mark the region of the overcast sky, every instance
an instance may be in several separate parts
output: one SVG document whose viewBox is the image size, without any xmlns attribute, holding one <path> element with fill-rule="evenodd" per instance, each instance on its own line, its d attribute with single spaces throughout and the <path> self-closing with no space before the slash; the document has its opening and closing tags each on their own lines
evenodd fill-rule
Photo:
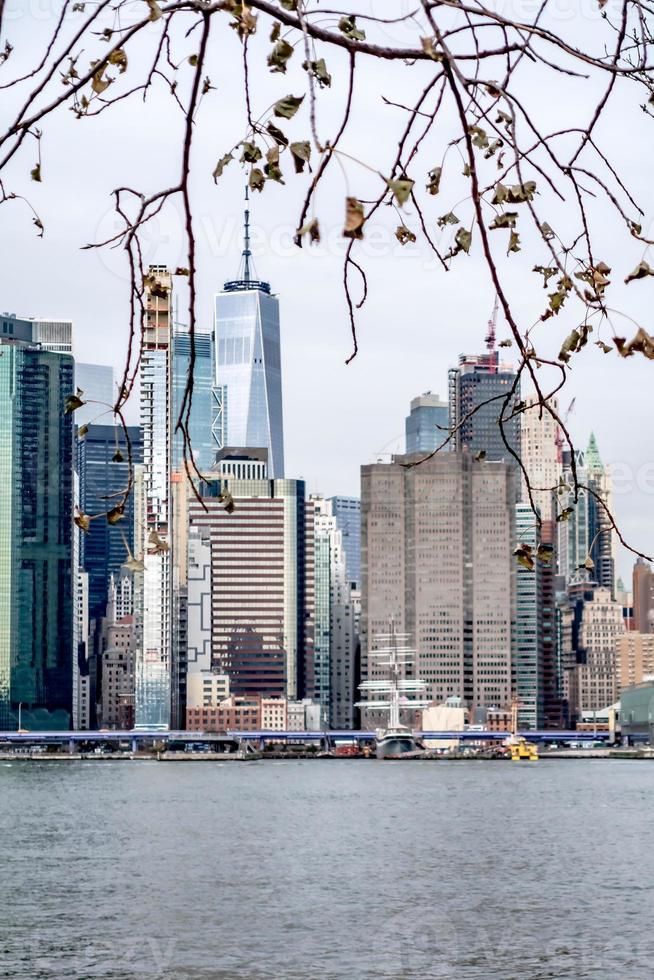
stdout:
<svg viewBox="0 0 654 980">
<path fill-rule="evenodd" d="M 383 208 L 357 251 L 369 277 L 369 300 L 358 316 L 360 353 L 346 368 L 351 342 L 342 285 L 342 226 L 345 194 L 369 198 L 379 189 L 379 178 L 344 156 L 318 193 L 315 209 L 324 235 L 319 248 L 298 250 L 291 241 L 308 178 L 296 175 L 282 157 L 287 186 L 269 185 L 251 203 L 256 273 L 270 282 L 281 303 L 286 475 L 305 478 L 311 492 L 358 494 L 360 465 L 403 446 L 404 419 L 412 397 L 429 389 L 446 397 L 447 371 L 461 352 L 480 352 L 495 297 L 477 247 L 459 257 L 446 275 L 422 243 L 402 248 L 393 236 L 398 216 Z M 77 359 L 122 365 L 127 320 L 126 267 L 121 252 L 82 251 L 79 247 L 115 231 L 110 192 L 123 183 L 148 193 L 174 179 L 178 171 L 180 115 L 162 92 L 143 105 L 138 97 L 94 119 L 78 121 L 66 110 L 44 126 L 41 185 L 28 180 L 36 159 L 35 143 L 29 141 L 8 172 L 7 190 L 28 194 L 46 226 L 44 240 L 37 239 L 29 211 L 18 201 L 1 208 L 3 252 L 0 311 L 73 319 Z M 594 429 L 603 458 L 617 469 L 615 508 L 626 537 L 645 551 L 654 551 L 652 512 L 654 469 L 651 432 L 654 366 L 638 356 L 625 361 L 590 344 L 575 362 L 562 402 L 564 408 L 577 396 L 569 427 L 582 448 Z M 240 252 L 244 172 L 234 161 L 216 187 L 210 176 L 216 161 L 243 136 L 243 104 L 240 44 L 224 17 L 216 21 L 208 73 L 214 86 L 198 116 L 192 183 L 198 251 L 200 322 L 211 324 L 213 294 L 238 272 Z M 404 113 L 384 105 L 381 97 L 409 102 L 424 83 L 426 69 L 361 61 L 360 84 L 354 100 L 351 128 L 341 144 L 346 153 L 385 172 L 393 158 Z M 615 106 L 597 135 L 610 140 L 614 162 L 645 207 L 651 210 L 652 132 L 635 93 L 617 91 Z M 622 287 L 623 278 L 643 256 L 642 247 L 620 232 L 611 212 L 602 205 L 590 205 L 599 256 L 616 266 L 611 302 L 648 329 L 652 327 L 652 279 Z M 534 73 L 526 63 L 522 95 L 546 129 L 587 118 L 593 102 L 574 81 Z M 11 60 L 14 73 L 36 61 L 60 4 L 10 0 L 6 33 L 15 47 Z M 269 74 L 263 61 L 270 47 L 267 28 L 252 40 L 252 98 L 255 116 L 281 96 L 304 91 L 299 50 L 286 76 Z M 534 323 L 548 300 L 531 268 L 537 259 L 526 233 L 523 251 L 502 263 L 519 318 Z M 187 264 L 179 210 L 171 206 L 147 233 L 147 259 L 174 266 Z M 559 1 L 551 27 L 602 47 L 597 5 Z M 333 136 L 343 107 L 346 57 L 326 52 L 334 83 L 319 99 L 318 127 L 323 140 Z M 446 250 L 453 230 L 437 231 L 435 217 L 455 207 L 465 221 L 470 205 L 460 201 L 461 162 L 454 151 L 446 160 L 453 179 L 428 206 L 429 227 Z M 448 112 L 425 143 L 410 175 L 420 182 L 441 157 L 455 127 Z M 543 348 L 554 355 L 579 314 L 563 315 L 538 328 Z M 307 106 L 285 127 L 292 139 L 309 138 Z M 389 26 L 382 28 L 388 43 L 416 42 L 415 33 Z M 566 228 L 568 202 L 546 211 L 551 224 Z M 387 12 L 388 3 L 360 0 L 361 11 Z M 0 118 L 10 117 L 14 100 L 2 94 Z M 127 75 L 134 85 L 139 60 L 133 57 Z M 632 336 L 635 326 L 616 319 L 624 336 Z M 411 207 L 406 208 L 405 223 L 418 231 Z M 191 37 L 179 55 L 193 53 L 196 45 Z M 86 47 L 80 62 L 92 58 L 97 47 Z M 619 569 L 628 573 L 632 560 L 622 556 Z M 609 343 L 612 331 L 605 327 L 600 337 Z M 393 10 L 409 10 L 409 3 L 398 2 Z M 512 5 L 528 13 L 529 3 Z M 500 320 L 498 337 L 508 335 Z"/>
</svg>

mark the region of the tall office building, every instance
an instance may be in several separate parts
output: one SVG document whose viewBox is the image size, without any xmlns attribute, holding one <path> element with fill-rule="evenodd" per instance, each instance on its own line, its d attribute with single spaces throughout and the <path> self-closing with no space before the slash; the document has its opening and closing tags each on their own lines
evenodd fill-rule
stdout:
<svg viewBox="0 0 654 980">
<path fill-rule="evenodd" d="M 362 558 L 361 675 L 364 680 L 380 679 L 367 653 L 380 647 L 379 634 L 388 634 L 391 617 L 398 633 L 408 633 L 408 644 L 416 650 L 415 673 L 428 684 L 428 697 L 440 703 L 451 697 L 461 697 L 469 708 L 505 708 L 511 703 L 515 616 L 514 523 L 514 468 L 504 463 L 477 462 L 470 453 L 443 453 L 411 469 L 401 465 L 411 457 L 395 457 L 391 463 L 362 466 Z"/>
<path fill-rule="evenodd" d="M 114 370 L 112 366 L 75 361 L 75 377 L 76 387 L 83 390 L 84 405 L 75 412 L 75 421 L 78 427 L 96 421 L 101 424 L 111 424 L 115 421 L 113 415 L 109 409 L 115 403 L 117 390 L 114 384 Z"/>
<path fill-rule="evenodd" d="M 245 241 L 240 278 L 225 283 L 223 291 L 215 295 L 215 326 L 216 384 L 213 428 L 219 447 L 243 446 L 267 449 L 270 477 L 277 479 L 284 476 L 284 455 L 279 305 L 277 298 L 272 295 L 269 283 L 252 278 L 249 242 L 249 211 L 245 210 Z"/>
<path fill-rule="evenodd" d="M 561 451 L 561 436 L 558 425 L 549 413 L 541 410 L 538 400 L 535 396 L 528 396 L 524 398 L 526 408 L 521 417 L 521 459 L 529 477 L 533 499 L 543 522 L 552 521 L 557 516 L 554 512 L 554 500 L 556 489 L 562 474 Z M 525 479 L 522 475 L 523 487 L 522 500 L 528 501 Z M 557 412 L 558 404 L 556 399 L 552 399 L 552 406 Z"/>
<path fill-rule="evenodd" d="M 335 496 L 330 498 L 333 513 L 342 538 L 342 545 L 346 558 L 346 568 L 347 580 L 360 586 L 361 576 L 361 500 L 357 497 Z"/>
<path fill-rule="evenodd" d="M 195 465 L 201 473 L 210 469 L 214 462 L 219 446 L 212 426 L 215 416 L 214 407 L 216 403 L 215 390 L 215 369 L 213 351 L 213 336 L 211 332 L 196 329 L 194 340 L 195 355 L 193 373 L 193 386 L 188 426 L 191 448 Z M 177 324 L 173 328 L 172 344 L 173 424 L 173 471 L 178 472 L 182 470 L 184 449 L 183 436 L 176 428 L 187 382 L 191 358 L 191 343 L 188 329 Z"/>
<path fill-rule="evenodd" d="M 625 630 L 621 608 L 613 599 L 610 589 L 598 587 L 593 590 L 593 596 L 584 602 L 581 624 L 580 644 L 582 653 L 581 661 L 577 667 L 578 714 L 580 715 L 601 710 L 613 704 L 618 698 L 618 666 L 616 650 L 619 641 Z"/>
<path fill-rule="evenodd" d="M 577 480 L 580 486 L 577 500 L 574 499 L 574 479 L 569 452 L 563 452 L 563 480 L 566 488 L 558 497 L 559 511 L 570 510 L 569 516 L 558 523 L 558 570 L 568 583 L 584 580 L 596 583 L 614 593 L 615 537 L 605 510 L 598 498 L 604 501 L 610 509 L 612 500 L 612 484 L 610 472 L 602 463 L 597 447 L 595 437 L 591 434 L 586 452 L 576 451 L 575 456 Z M 589 556 L 593 563 L 593 568 L 586 568 L 585 564 Z"/>
<path fill-rule="evenodd" d="M 514 679 L 514 692 L 519 704 L 518 715 L 520 727 L 536 729 L 542 727 L 545 719 L 544 667 L 543 646 L 543 577 L 548 571 L 541 561 L 535 559 L 533 570 L 519 564 L 516 570 L 516 625 Z M 530 506 L 524 503 L 516 505 L 516 538 L 519 543 L 529 546 L 535 557 L 540 541 L 540 536 L 535 516 Z"/>
<path fill-rule="evenodd" d="M 310 498 L 307 507 L 313 511 L 314 559 L 314 657 L 313 688 L 304 692 L 321 706 L 321 722 L 324 727 L 352 729 L 358 679 L 358 632 L 360 613 L 360 596 L 355 583 L 349 580 L 342 532 L 335 517 L 333 501 L 315 495 Z"/>
<path fill-rule="evenodd" d="M 557 528 L 555 508 L 556 491 L 563 471 L 561 459 L 561 437 L 557 424 L 547 412 L 541 412 L 538 400 L 533 396 L 527 396 L 524 400 L 526 408 L 521 417 L 521 459 L 529 477 L 533 500 L 541 520 L 538 536 L 539 543 L 555 547 L 557 542 Z M 556 554 L 549 564 L 538 563 L 540 617 L 542 700 L 543 718 L 538 723 L 550 728 L 560 727 L 562 723 L 562 707 L 561 678 L 557 655 L 555 596 L 554 581 L 556 570 Z M 525 504 L 529 503 L 525 480 L 522 474 L 522 498 Z M 553 409 L 558 410 L 557 400 L 552 399 Z"/>
<path fill-rule="evenodd" d="M 513 394 L 503 416 L 508 417 L 504 424 L 504 435 L 511 449 L 519 455 L 521 447 L 521 416 L 512 412 L 512 406 L 520 401 L 520 385 L 512 365 L 500 362 L 498 350 L 492 349 L 487 354 L 470 356 L 461 354 L 458 367 L 449 370 L 449 423 L 455 432 L 449 446 L 455 451 L 466 450 L 475 455 L 482 451 L 488 461 L 503 461 L 517 467 L 516 461 L 505 445 L 499 423 L 505 399 L 513 389 Z"/>
<path fill-rule="evenodd" d="M 201 486 L 202 502 L 189 499 L 188 671 L 227 674 L 231 694 L 238 696 L 285 696 L 294 700 L 314 684 L 313 628 L 314 606 L 313 558 L 314 552 L 312 508 L 306 506 L 304 481 L 267 478 L 267 450 L 225 449 L 220 452 L 216 466 Z M 226 491 L 233 496 L 235 508 L 229 513 L 220 495 Z"/>
<path fill-rule="evenodd" d="M 64 398 L 74 391 L 74 364 L 72 356 L 49 351 L 31 344 L 4 340 L 8 333 L 0 336 L 0 480 L 4 489 L 0 501 L 0 730 L 16 730 L 20 708 L 22 726 L 31 730 L 68 729 L 72 721 L 74 643 L 73 532 L 73 415 L 64 415 Z"/>
<path fill-rule="evenodd" d="M 440 399 L 438 394 L 426 392 L 410 401 L 410 412 L 405 421 L 405 451 L 407 455 L 416 453 L 427 454 L 438 448 L 448 437 L 449 417 L 448 404 Z"/>
<path fill-rule="evenodd" d="M 640 633 L 654 633 L 654 574 L 649 563 L 638 557 L 633 567 L 633 628 Z"/>
<path fill-rule="evenodd" d="M 128 451 L 122 426 L 91 424 L 85 436 L 77 441 L 77 467 L 80 483 L 80 508 L 87 515 L 102 514 L 120 498 L 116 495 L 127 486 L 128 478 Z M 126 504 L 124 520 L 113 526 L 103 518 L 91 521 L 89 529 L 81 538 L 81 567 L 88 573 L 89 617 L 95 620 L 105 615 L 109 591 L 110 576 L 117 574 L 126 559 L 125 538 L 132 553 L 134 549 L 134 497 L 131 493 Z M 142 463 L 142 448 L 140 427 L 128 427 L 133 463 Z"/>
<path fill-rule="evenodd" d="M 172 337 L 172 277 L 165 266 L 150 265 L 149 272 L 152 282 L 146 289 L 146 311 L 140 370 L 141 396 L 141 426 L 143 449 L 143 523 L 137 526 L 136 552 L 143 557 L 144 567 L 140 592 L 142 608 L 136 615 L 140 635 L 136 656 L 135 728 L 166 728 L 170 725 L 172 656 L 172 565 L 170 545 L 171 535 L 172 375 L 171 341 Z"/>
<path fill-rule="evenodd" d="M 4 313 L 0 315 L 0 339 L 21 341 L 39 346 L 44 350 L 59 353 L 72 353 L 72 321 L 48 318 L 20 318 L 14 314 Z"/>
</svg>

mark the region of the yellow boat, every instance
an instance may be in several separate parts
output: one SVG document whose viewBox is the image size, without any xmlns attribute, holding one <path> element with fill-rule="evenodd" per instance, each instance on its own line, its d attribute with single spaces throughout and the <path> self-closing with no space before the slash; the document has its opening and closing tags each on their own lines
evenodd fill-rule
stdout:
<svg viewBox="0 0 654 980">
<path fill-rule="evenodd" d="M 508 745 L 510 753 L 511 761 L 517 762 L 526 761 L 538 761 L 539 758 L 537 746 L 533 743 L 529 742 L 523 737 L 519 737 L 516 741 L 510 741 Z"/>
<path fill-rule="evenodd" d="M 512 702 L 512 710 L 511 735 L 506 743 L 509 749 L 511 761 L 517 762 L 526 761 L 538 761 L 539 757 L 536 744 L 528 741 L 522 736 L 518 735 L 518 714 L 519 702 L 515 697 Z"/>
</svg>

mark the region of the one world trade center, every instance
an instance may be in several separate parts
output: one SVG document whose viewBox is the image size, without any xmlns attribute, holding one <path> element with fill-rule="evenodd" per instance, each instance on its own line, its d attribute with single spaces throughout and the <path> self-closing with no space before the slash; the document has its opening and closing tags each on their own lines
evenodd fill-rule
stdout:
<svg viewBox="0 0 654 980">
<path fill-rule="evenodd" d="M 249 211 L 245 210 L 245 239 L 239 279 L 225 283 L 223 291 L 215 295 L 214 315 L 216 380 L 214 392 L 213 434 L 217 450 L 224 447 L 263 448 L 268 450 L 268 478 L 281 478 L 284 474 L 284 458 L 279 309 L 278 299 L 272 295 L 269 283 L 252 278 L 249 233 Z"/>
</svg>

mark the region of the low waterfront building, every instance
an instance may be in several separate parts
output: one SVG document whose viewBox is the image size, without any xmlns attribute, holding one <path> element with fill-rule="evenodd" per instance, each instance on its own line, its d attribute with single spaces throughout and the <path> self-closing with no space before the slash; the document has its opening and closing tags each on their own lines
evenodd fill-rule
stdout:
<svg viewBox="0 0 654 980">
<path fill-rule="evenodd" d="M 187 730 L 210 732 L 241 731 L 256 731 L 261 729 L 261 699 L 256 697 L 241 697 L 232 695 L 216 706 L 187 706 L 186 713 L 186 726 Z"/>
<path fill-rule="evenodd" d="M 620 716 L 623 741 L 632 742 L 636 741 L 654 744 L 654 679 L 651 678 L 641 683 L 625 689 L 621 692 L 620 705 Z"/>
</svg>

